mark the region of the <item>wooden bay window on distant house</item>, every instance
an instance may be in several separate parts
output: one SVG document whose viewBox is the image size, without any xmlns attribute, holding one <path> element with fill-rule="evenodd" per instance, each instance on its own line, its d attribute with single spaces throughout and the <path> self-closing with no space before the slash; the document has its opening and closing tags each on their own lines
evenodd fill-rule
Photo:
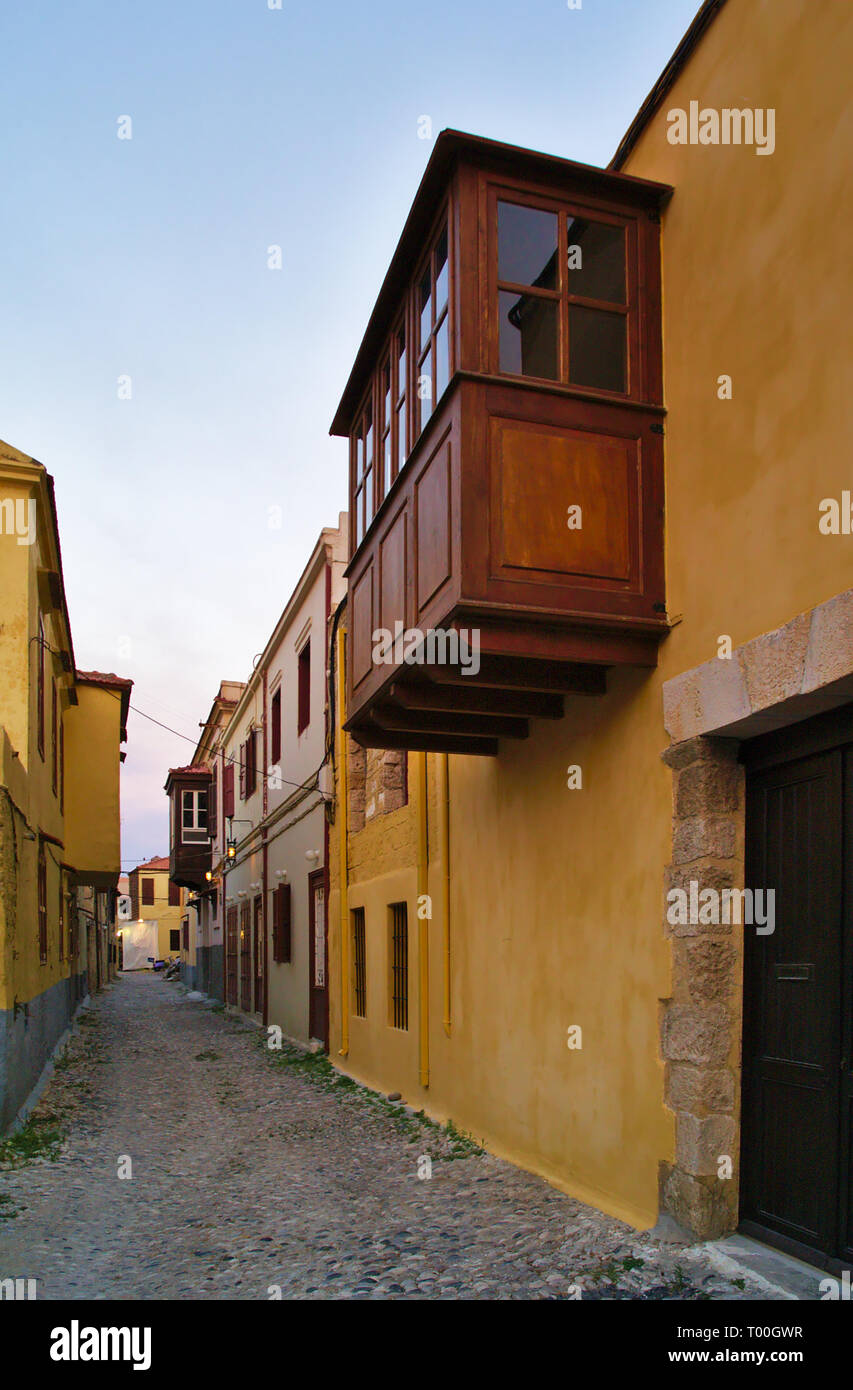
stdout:
<svg viewBox="0 0 853 1390">
<path fill-rule="evenodd" d="M 194 790 L 184 789 L 181 795 L 182 804 L 181 839 L 185 844 L 206 843 L 209 838 L 207 820 L 207 810 L 208 794 L 207 790 Z"/>
<path fill-rule="evenodd" d="M 659 643 L 667 633 L 663 536 L 663 403 L 660 284 L 660 211 L 673 191 L 667 186 L 450 131 L 439 136 L 364 335 L 331 431 L 350 437 L 351 556 L 348 569 L 347 728 L 363 747 L 496 754 L 500 738 L 525 738 L 531 717 L 560 718 L 566 693 L 603 694 L 610 665 L 655 666 Z M 464 672 L 436 655 L 375 657 L 376 630 L 477 632 L 479 669 Z"/>
</svg>

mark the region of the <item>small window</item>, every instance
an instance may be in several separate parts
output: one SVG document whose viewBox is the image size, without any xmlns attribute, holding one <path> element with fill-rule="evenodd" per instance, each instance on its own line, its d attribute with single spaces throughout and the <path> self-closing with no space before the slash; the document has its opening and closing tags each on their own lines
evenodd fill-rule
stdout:
<svg viewBox="0 0 853 1390">
<path fill-rule="evenodd" d="M 361 907 L 353 910 L 351 914 L 352 920 L 353 943 L 354 981 L 354 1012 L 356 1016 L 366 1018 L 366 952 L 365 929 L 365 909 Z"/>
<path fill-rule="evenodd" d="M 208 794 L 206 790 L 182 790 L 182 807 L 181 838 L 184 843 L 207 843 L 209 838 L 207 824 L 207 800 Z"/>
<path fill-rule="evenodd" d="M 170 881 L 168 887 L 168 904 L 173 907 L 181 905 L 181 898 L 180 887 L 176 884 Z"/>
<path fill-rule="evenodd" d="M 271 700 L 270 715 L 271 749 L 271 760 L 273 765 L 278 765 L 281 758 L 282 719 L 281 714 L 282 707 L 281 698 L 281 687 L 273 695 Z"/>
<path fill-rule="evenodd" d="M 369 400 L 362 415 L 361 422 L 355 440 L 355 480 L 354 501 L 356 546 L 359 544 L 371 522 L 374 510 L 374 437 L 372 404 Z"/>
<path fill-rule="evenodd" d="M 180 928 L 170 930 L 170 951 L 177 952 L 181 950 L 181 935 Z"/>
<path fill-rule="evenodd" d="M 390 922 L 389 956 L 390 962 L 390 1022 L 393 1027 L 403 1030 L 408 1030 L 408 998 L 409 992 L 408 969 L 408 938 L 407 907 L 406 903 L 394 903 L 389 908 Z"/>
<path fill-rule="evenodd" d="M 153 877 L 143 877 L 141 881 L 141 899 L 144 906 L 154 905 L 155 901 L 155 882 Z"/>
<path fill-rule="evenodd" d="M 305 643 L 298 656 L 298 734 L 302 733 L 308 726 L 310 722 L 310 688 L 311 682 L 310 641 Z"/>
<path fill-rule="evenodd" d="M 44 841 L 40 840 L 38 855 L 38 939 L 40 964 L 46 964 L 48 956 L 47 887 L 47 867 Z"/>
</svg>

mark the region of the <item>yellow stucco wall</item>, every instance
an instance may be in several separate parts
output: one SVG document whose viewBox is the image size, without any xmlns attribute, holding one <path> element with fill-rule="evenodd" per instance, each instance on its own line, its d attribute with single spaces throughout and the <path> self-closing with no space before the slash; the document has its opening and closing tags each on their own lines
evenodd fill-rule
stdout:
<svg viewBox="0 0 853 1390">
<path fill-rule="evenodd" d="M 120 691 L 80 683 L 77 687 L 78 705 L 69 709 L 65 718 L 65 856 L 83 879 L 106 875 L 117 880 L 120 870 L 120 839 L 119 762 L 121 711 Z"/>
<path fill-rule="evenodd" d="M 147 921 L 156 921 L 158 925 L 158 954 L 161 959 L 168 959 L 170 955 L 182 955 L 185 960 L 194 961 L 194 951 L 189 955 L 170 945 L 170 933 L 174 930 L 180 931 L 182 920 L 187 913 L 185 888 L 180 890 L 181 904 L 173 906 L 169 904 L 169 876 L 167 870 L 152 870 L 143 865 L 129 876 L 130 889 L 137 917 Z M 154 882 L 154 905 L 142 902 L 141 882 L 142 878 L 152 878 Z M 193 943 L 192 921 L 196 914 L 192 910 L 189 914 L 191 926 L 190 938 Z"/>
<path fill-rule="evenodd" d="M 668 742 L 662 719 L 662 682 L 717 655 L 717 638 L 727 633 L 738 646 L 853 584 L 852 538 L 820 535 L 818 503 L 849 488 L 850 340 L 846 241 L 853 197 L 847 170 L 853 115 L 845 96 L 853 55 L 853 7 L 839 3 L 804 7 L 795 0 L 728 0 L 635 150 L 625 171 L 675 185 L 663 227 L 668 612 L 678 623 L 662 648 L 656 672 L 611 672 L 605 698 L 569 697 L 561 723 L 533 722 L 528 742 L 503 746 L 496 760 L 451 757 L 452 1036 L 446 1038 L 441 1022 L 441 932 L 435 815 L 431 815 L 430 1087 L 419 1086 L 417 1064 L 415 806 L 374 822 L 352 840 L 350 904 L 367 908 L 368 1020 L 350 1019 L 350 1054 L 341 1058 L 338 838 L 334 835 L 330 911 L 332 1057 L 346 1070 L 472 1132 L 491 1147 L 640 1227 L 656 1220 L 658 1162 L 673 1159 L 673 1117 L 665 1107 L 658 1035 L 659 1001 L 670 994 L 670 949 L 663 935 L 663 871 L 670 858 L 671 778 L 658 756 Z M 744 147 L 670 146 L 665 112 L 695 99 L 704 105 L 776 108 L 776 149 L 769 157 Z M 384 992 L 387 904 L 404 893 L 409 901 L 412 1021 L 408 1038 L 388 1028 Z M 583 768 L 583 791 L 566 789 L 567 765 Z M 583 1027 L 583 1050 L 567 1049 L 568 1026 Z M 733 398 L 718 400 L 717 377 L 733 377 Z"/>
</svg>

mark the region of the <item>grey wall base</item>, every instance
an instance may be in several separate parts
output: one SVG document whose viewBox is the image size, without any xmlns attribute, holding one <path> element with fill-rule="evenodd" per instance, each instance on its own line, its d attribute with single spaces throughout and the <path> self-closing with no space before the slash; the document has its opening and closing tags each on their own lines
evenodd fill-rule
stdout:
<svg viewBox="0 0 853 1390">
<path fill-rule="evenodd" d="M 87 996 L 87 973 L 83 973 L 58 982 L 44 993 L 12 1010 L 0 1010 L 0 1135 L 7 1133 L 32 1108 L 52 1067 L 52 1058 L 57 1049 L 64 1041 L 78 1007 Z"/>
<path fill-rule="evenodd" d="M 223 985 L 224 949 L 221 945 L 207 947 L 199 947 L 197 952 L 196 982 L 194 987 L 211 997 L 224 1002 Z"/>
</svg>

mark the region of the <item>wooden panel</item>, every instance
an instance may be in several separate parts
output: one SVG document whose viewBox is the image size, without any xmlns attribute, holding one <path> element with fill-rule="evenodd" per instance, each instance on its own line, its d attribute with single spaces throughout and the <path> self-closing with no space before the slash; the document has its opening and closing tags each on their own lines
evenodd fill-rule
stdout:
<svg viewBox="0 0 853 1390">
<path fill-rule="evenodd" d="M 372 635 L 374 628 L 373 582 L 373 565 L 372 560 L 362 574 L 353 584 L 350 593 L 350 631 L 351 635 L 350 666 L 352 686 L 355 690 L 370 672 L 372 655 Z"/>
<path fill-rule="evenodd" d="M 450 438 L 446 437 L 415 481 L 415 508 L 417 543 L 417 563 L 416 612 L 419 617 L 433 596 L 451 575 L 451 544 L 452 526 L 450 476 L 451 448 Z"/>
<path fill-rule="evenodd" d="M 637 580 L 637 441 L 603 434 L 546 429 L 529 422 L 497 418 L 491 420 L 491 461 L 495 474 L 493 494 L 497 499 L 491 572 L 508 567 L 572 577 L 580 576 L 628 583 Z M 569 529 L 568 508 L 580 507 L 580 527 Z"/>
<path fill-rule="evenodd" d="M 407 509 L 404 505 L 396 514 L 387 528 L 379 543 L 379 625 L 393 632 L 395 623 L 399 621 L 406 625 L 407 621 L 408 523 Z"/>
</svg>

